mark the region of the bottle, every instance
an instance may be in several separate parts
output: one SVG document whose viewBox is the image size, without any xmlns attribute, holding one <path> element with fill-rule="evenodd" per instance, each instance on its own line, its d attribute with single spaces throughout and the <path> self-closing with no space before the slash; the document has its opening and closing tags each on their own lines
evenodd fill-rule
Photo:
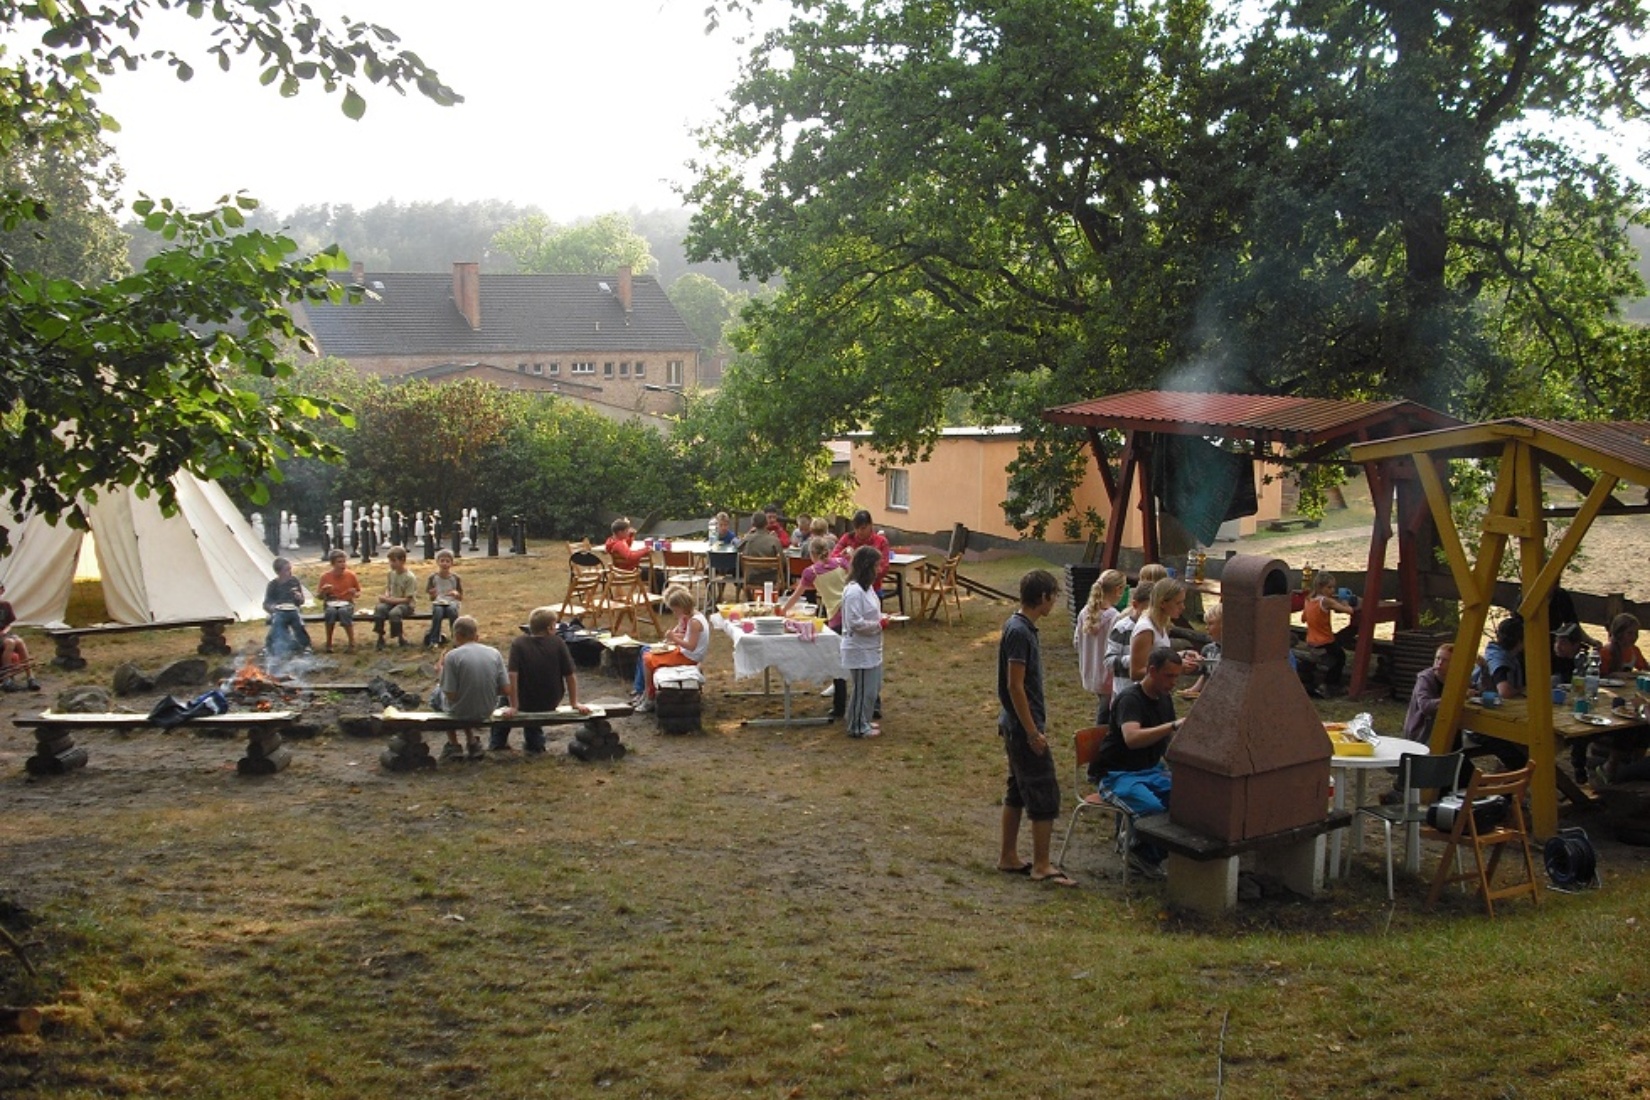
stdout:
<svg viewBox="0 0 1650 1100">
<path fill-rule="evenodd" d="M 1207 555 L 1205 551 L 1198 549 L 1197 553 L 1194 577 L 1197 583 L 1201 583 L 1205 581 L 1206 577 L 1206 571 Z"/>
<path fill-rule="evenodd" d="M 1595 702 L 1598 691 L 1600 675 L 1600 663 L 1598 654 L 1596 650 L 1590 650 L 1586 666 L 1586 672 L 1584 680 L 1584 689 L 1585 697 L 1590 704 Z"/>
<path fill-rule="evenodd" d="M 714 546 L 718 532 L 718 525 L 714 515 L 708 520 L 707 541 Z"/>
</svg>

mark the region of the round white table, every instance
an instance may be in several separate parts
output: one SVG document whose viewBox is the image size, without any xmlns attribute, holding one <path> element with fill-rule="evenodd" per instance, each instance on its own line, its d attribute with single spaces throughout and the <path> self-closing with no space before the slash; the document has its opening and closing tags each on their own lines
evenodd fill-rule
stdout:
<svg viewBox="0 0 1650 1100">
<path fill-rule="evenodd" d="M 1398 768 L 1401 755 L 1430 755 L 1429 745 L 1400 738 L 1377 736 L 1372 755 L 1334 755 L 1331 759 L 1331 767 L 1335 782 L 1334 806 L 1336 810 L 1346 809 L 1347 779 L 1352 779 L 1355 785 L 1352 807 L 1355 815 L 1352 832 L 1351 854 L 1361 853 L 1363 836 L 1362 823 L 1356 819 L 1356 810 L 1365 803 L 1367 776 L 1373 770 L 1393 771 Z M 1405 869 L 1413 873 L 1419 869 L 1419 826 L 1413 823 L 1408 829 Z M 1330 836 L 1330 877 L 1342 877 L 1341 857 L 1342 831 L 1336 829 Z"/>
</svg>

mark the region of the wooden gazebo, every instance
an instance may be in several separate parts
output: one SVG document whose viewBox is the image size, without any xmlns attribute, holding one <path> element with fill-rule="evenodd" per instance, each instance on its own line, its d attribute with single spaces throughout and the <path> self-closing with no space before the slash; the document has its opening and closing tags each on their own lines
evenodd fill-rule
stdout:
<svg viewBox="0 0 1650 1100">
<path fill-rule="evenodd" d="M 1616 498 L 1618 486 L 1650 487 L 1650 422 L 1584 422 L 1508 419 L 1353 446 L 1352 459 L 1362 462 L 1410 462 L 1421 484 L 1463 604 L 1455 651 L 1432 734 L 1433 751 L 1445 751 L 1461 728 L 1473 660 L 1486 623 L 1494 586 L 1510 538 L 1516 539 L 1525 637 L 1537 641 L 1525 647 L 1526 682 L 1533 686 L 1529 707 L 1474 712 L 1469 723 L 1474 729 L 1527 746 L 1537 773 L 1531 789 L 1534 831 L 1550 837 L 1557 827 L 1557 779 L 1552 707 L 1540 704 L 1551 675 L 1549 597 L 1597 515 L 1650 513 L 1650 502 L 1632 503 Z M 1480 525 L 1477 561 L 1470 561 L 1453 519 L 1442 463 L 1451 458 L 1499 459 L 1496 484 Z M 1548 470 L 1583 494 L 1579 507 L 1548 507 L 1542 499 L 1542 470 Z M 1546 548 L 1547 520 L 1564 517 L 1571 523 L 1549 555 Z"/>
<path fill-rule="evenodd" d="M 1414 402 L 1403 400 L 1367 402 L 1304 397 L 1169 391 L 1133 391 L 1044 410 L 1045 421 L 1084 428 L 1106 492 L 1112 501 L 1102 560 L 1103 567 L 1116 567 L 1131 498 L 1138 495 L 1145 560 L 1158 561 L 1161 555 L 1159 504 L 1150 482 L 1152 458 L 1166 436 L 1195 436 L 1246 445 L 1254 462 L 1280 466 L 1359 461 L 1369 485 L 1376 513 L 1349 689 L 1355 696 L 1364 690 L 1376 623 L 1391 621 L 1406 629 L 1415 627 L 1420 601 L 1420 535 L 1428 515 L 1409 462 L 1385 458 L 1354 460 L 1338 456 L 1350 445 L 1456 426 L 1462 421 Z M 1396 601 L 1381 600 L 1381 581 L 1397 498 L 1400 590 Z M 1119 473 L 1113 477 L 1103 432 L 1124 433 Z"/>
</svg>

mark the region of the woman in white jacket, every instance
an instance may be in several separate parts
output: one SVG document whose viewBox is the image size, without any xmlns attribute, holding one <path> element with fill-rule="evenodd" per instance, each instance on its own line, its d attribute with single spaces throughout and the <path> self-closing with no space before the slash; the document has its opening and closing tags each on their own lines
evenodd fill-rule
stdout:
<svg viewBox="0 0 1650 1100">
<path fill-rule="evenodd" d="M 1106 659 L 1108 636 L 1119 615 L 1116 606 L 1127 579 L 1120 570 L 1108 569 L 1101 574 L 1090 590 L 1087 602 L 1078 615 L 1073 636 L 1073 644 L 1078 654 L 1080 677 L 1083 688 L 1099 698 L 1095 725 L 1109 725 L 1109 709 L 1113 688 L 1113 671 Z"/>
<path fill-rule="evenodd" d="M 844 587 L 841 605 L 841 662 L 851 681 L 851 693 L 846 714 L 848 735 L 855 738 L 880 737 L 880 726 L 872 720 L 882 681 L 882 635 L 885 623 L 877 593 L 876 574 L 882 563 L 879 548 L 866 545 L 856 549 L 850 563 L 848 584 Z"/>
</svg>

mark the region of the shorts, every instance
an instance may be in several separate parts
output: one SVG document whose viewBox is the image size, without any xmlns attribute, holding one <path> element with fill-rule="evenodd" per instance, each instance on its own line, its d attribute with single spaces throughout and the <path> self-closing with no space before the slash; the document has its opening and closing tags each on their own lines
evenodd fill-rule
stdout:
<svg viewBox="0 0 1650 1100">
<path fill-rule="evenodd" d="M 1004 797 L 1005 807 L 1023 810 L 1032 822 L 1058 819 L 1061 814 L 1060 794 L 1052 748 L 1041 754 L 1033 752 L 1025 735 L 1000 731 L 1009 766 Z"/>
</svg>

